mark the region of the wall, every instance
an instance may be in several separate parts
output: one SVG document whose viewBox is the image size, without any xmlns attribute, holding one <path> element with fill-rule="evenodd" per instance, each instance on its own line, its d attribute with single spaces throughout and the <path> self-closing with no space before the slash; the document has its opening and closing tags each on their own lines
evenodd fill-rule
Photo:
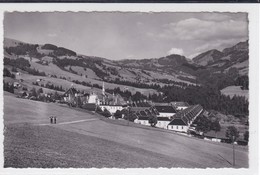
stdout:
<svg viewBox="0 0 260 175">
<path fill-rule="evenodd" d="M 180 126 L 176 125 L 168 125 L 168 129 L 171 130 L 173 130 L 179 132 L 183 132 L 187 133 L 188 129 L 188 126 L 178 125 Z"/>
<path fill-rule="evenodd" d="M 159 117 L 170 117 L 176 114 L 177 113 L 159 113 Z"/>
<path fill-rule="evenodd" d="M 135 121 L 134 119 L 134 123 L 145 125 L 150 126 L 150 122 L 149 124 L 148 120 L 140 120 L 136 119 Z"/>
</svg>

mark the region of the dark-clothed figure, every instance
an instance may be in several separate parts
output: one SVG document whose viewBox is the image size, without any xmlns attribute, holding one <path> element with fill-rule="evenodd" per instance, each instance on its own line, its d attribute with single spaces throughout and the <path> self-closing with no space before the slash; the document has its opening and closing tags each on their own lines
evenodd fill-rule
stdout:
<svg viewBox="0 0 260 175">
<path fill-rule="evenodd" d="M 56 115 L 54 118 L 54 124 L 56 124 Z"/>
<path fill-rule="evenodd" d="M 50 123 L 53 124 L 53 116 L 51 116 L 50 119 Z"/>
</svg>

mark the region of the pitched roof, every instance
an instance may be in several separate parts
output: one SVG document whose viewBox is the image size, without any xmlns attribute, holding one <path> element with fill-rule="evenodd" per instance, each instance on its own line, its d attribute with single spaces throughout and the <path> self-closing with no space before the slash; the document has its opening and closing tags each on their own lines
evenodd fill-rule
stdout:
<svg viewBox="0 0 260 175">
<path fill-rule="evenodd" d="M 147 102 L 141 101 L 139 102 L 133 102 L 134 106 L 139 107 L 151 107 L 151 104 Z"/>
<path fill-rule="evenodd" d="M 149 109 L 149 107 L 131 107 L 130 110 L 134 112 L 138 112 L 143 111 L 146 109 Z"/>
<path fill-rule="evenodd" d="M 143 116 L 147 116 L 147 114 L 143 111 L 138 112 Z"/>
<path fill-rule="evenodd" d="M 70 88 L 62 95 L 65 96 L 68 94 L 73 94 L 73 95 L 79 92 L 73 87 L 71 88 Z"/>
<path fill-rule="evenodd" d="M 159 113 L 155 107 L 151 107 L 151 110 L 153 114 L 158 115 L 159 115 Z"/>
<path fill-rule="evenodd" d="M 155 106 L 156 110 L 160 113 L 176 113 L 176 110 L 171 106 Z"/>
<path fill-rule="evenodd" d="M 157 120 L 160 121 L 170 121 L 173 120 L 167 117 L 157 117 Z"/>
<path fill-rule="evenodd" d="M 179 112 L 174 115 L 174 118 L 177 118 L 182 119 L 183 122 L 187 123 L 191 122 L 194 118 L 200 114 L 203 109 L 201 105 L 193 105 L 195 106 L 191 106 Z"/>
<path fill-rule="evenodd" d="M 187 126 L 188 124 L 181 118 L 175 118 L 167 125 L 178 125 Z"/>
<path fill-rule="evenodd" d="M 152 112 L 148 109 L 145 110 L 145 111 L 147 115 L 152 115 Z"/>
</svg>

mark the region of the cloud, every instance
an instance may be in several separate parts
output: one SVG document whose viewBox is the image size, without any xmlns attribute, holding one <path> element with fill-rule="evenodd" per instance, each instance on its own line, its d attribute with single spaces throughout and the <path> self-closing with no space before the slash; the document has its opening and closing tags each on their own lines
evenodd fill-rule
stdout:
<svg viewBox="0 0 260 175">
<path fill-rule="evenodd" d="M 192 54 L 188 56 L 187 57 L 187 58 L 192 59 L 202 53 L 197 52 Z"/>
<path fill-rule="evenodd" d="M 233 20 L 235 19 L 221 17 L 220 19 L 226 19 L 217 21 L 205 19 L 191 18 L 186 19 L 164 25 L 164 29 L 156 34 L 155 34 L 158 38 L 172 40 L 178 40 L 193 41 L 198 40 L 209 41 L 217 39 L 223 39 L 221 40 L 227 39 L 227 40 L 235 38 L 239 38 L 244 37 L 248 35 L 248 25 L 247 21 Z M 215 16 L 211 16 L 211 18 L 218 18 Z"/>
<path fill-rule="evenodd" d="M 184 54 L 183 49 L 177 48 L 172 48 L 166 53 L 169 55 L 173 54 L 182 55 Z"/>
<path fill-rule="evenodd" d="M 202 13 L 202 18 L 203 20 L 216 21 L 222 21 L 227 20 L 233 18 L 227 14 L 229 13 L 226 14 L 224 13 L 225 14 L 221 13 Z"/>
</svg>

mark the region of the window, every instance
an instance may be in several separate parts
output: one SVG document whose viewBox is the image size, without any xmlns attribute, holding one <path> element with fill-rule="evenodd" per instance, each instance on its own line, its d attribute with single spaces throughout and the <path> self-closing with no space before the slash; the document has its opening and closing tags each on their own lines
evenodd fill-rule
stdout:
<svg viewBox="0 0 260 175">
<path fill-rule="evenodd" d="M 178 129 L 178 126 L 176 126 L 176 129 Z"/>
<path fill-rule="evenodd" d="M 182 128 L 183 130 L 183 125 Z"/>
</svg>

